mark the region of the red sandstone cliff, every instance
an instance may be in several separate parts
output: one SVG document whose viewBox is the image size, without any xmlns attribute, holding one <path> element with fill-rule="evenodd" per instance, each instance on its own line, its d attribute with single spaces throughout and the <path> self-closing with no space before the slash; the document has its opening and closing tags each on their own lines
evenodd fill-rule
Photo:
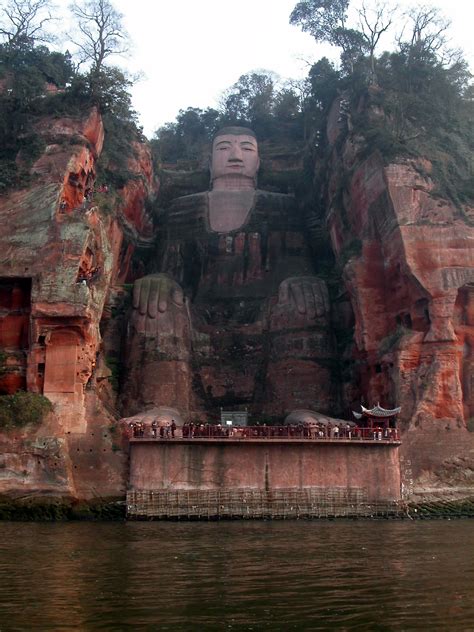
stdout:
<svg viewBox="0 0 474 632">
<path fill-rule="evenodd" d="M 3 229 L 0 238 L 0 345 L 5 355 L 4 368 L 0 375 L 0 387 L 4 393 L 23 388 L 46 395 L 54 405 L 54 411 L 39 430 L 26 429 L 0 434 L 3 467 L 0 477 L 0 493 L 33 493 L 84 497 L 119 494 L 123 487 L 123 454 L 120 450 L 121 437 L 114 435 L 113 418 L 102 405 L 100 377 L 107 377 L 100 326 L 117 292 L 115 284 L 124 282 L 129 274 L 131 257 L 138 241 L 150 239 L 151 221 L 145 209 L 145 201 L 156 193 L 157 187 L 148 146 L 134 142 L 134 157 L 128 161 L 129 178 L 122 189 L 115 191 L 97 182 L 97 163 L 104 142 L 104 130 L 100 114 L 93 108 L 85 117 L 46 119 L 36 125 L 47 148 L 31 168 L 32 184 L 27 188 L 13 191 L 0 199 L 0 215 Z"/>
<path fill-rule="evenodd" d="M 132 267 L 137 249 L 150 246 L 154 234 L 146 203 L 157 189 L 148 147 L 136 141 L 128 167 L 130 176 L 121 190 L 105 190 L 97 180 L 97 163 L 105 137 L 100 117 L 94 109 L 85 118 L 56 118 L 37 125 L 47 147 L 32 167 L 33 185 L 0 198 L 0 213 L 3 229 L 0 239 L 0 345 L 6 352 L 5 370 L 0 375 L 0 386 L 6 393 L 22 388 L 44 393 L 55 405 L 55 411 L 38 430 L 26 429 L 0 434 L 0 449 L 4 466 L 0 471 L 0 494 L 30 493 L 85 497 L 120 495 L 125 483 L 124 457 L 111 410 L 116 402 L 109 384 L 110 371 L 104 355 L 118 362 L 125 315 L 112 317 L 112 312 L 123 311 L 124 283 L 144 273 Z M 474 290 L 473 208 L 457 208 L 451 201 L 433 195 L 434 186 L 429 159 L 405 159 L 386 165 L 377 152 L 362 158 L 363 138 L 341 131 L 337 103 L 330 118 L 328 137 L 332 146 L 326 200 L 326 223 L 345 288 L 333 310 L 339 328 L 355 327 L 354 343 L 340 359 L 351 367 L 340 389 L 347 405 L 366 404 L 401 405 L 403 426 L 402 473 L 406 494 L 431 489 L 472 489 L 474 474 L 472 423 L 474 412 L 473 356 Z M 267 368 L 281 392 L 294 393 L 287 367 L 273 363 Z"/>
<path fill-rule="evenodd" d="M 353 358 L 358 366 L 359 391 L 366 404 L 401 405 L 403 433 L 402 460 L 406 493 L 453 485 L 461 490 L 474 484 L 474 441 L 472 421 L 474 414 L 473 350 L 474 334 L 474 208 L 457 208 L 453 202 L 436 194 L 429 159 L 402 159 L 387 165 L 376 151 L 362 159 L 360 149 L 365 147 L 364 138 L 344 129 L 344 117 L 339 113 L 340 101 L 334 104 L 329 120 L 328 138 L 332 147 L 327 192 L 327 225 L 336 259 L 343 270 L 343 281 L 350 299 L 355 321 Z"/>
</svg>

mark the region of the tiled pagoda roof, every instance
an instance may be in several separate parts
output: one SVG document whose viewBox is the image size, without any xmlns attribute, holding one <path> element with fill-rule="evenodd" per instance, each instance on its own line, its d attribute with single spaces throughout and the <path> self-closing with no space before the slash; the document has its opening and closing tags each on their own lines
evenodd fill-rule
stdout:
<svg viewBox="0 0 474 632">
<path fill-rule="evenodd" d="M 401 406 L 393 409 L 385 409 L 378 404 L 371 409 L 368 409 L 361 405 L 362 413 L 368 416 L 383 418 L 390 417 L 399 414 L 401 410 Z"/>
</svg>

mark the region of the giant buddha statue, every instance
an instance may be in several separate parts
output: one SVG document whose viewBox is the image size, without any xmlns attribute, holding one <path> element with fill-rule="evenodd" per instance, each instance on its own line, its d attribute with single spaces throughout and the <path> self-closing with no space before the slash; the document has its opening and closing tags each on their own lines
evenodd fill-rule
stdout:
<svg viewBox="0 0 474 632">
<path fill-rule="evenodd" d="M 185 417 L 205 417 L 221 408 L 246 408 L 258 417 L 282 417 L 293 409 L 310 408 L 329 412 L 335 400 L 332 373 L 333 346 L 329 326 L 330 315 L 327 286 L 315 275 L 301 213 L 293 196 L 259 190 L 255 186 L 259 163 L 258 142 L 252 130 L 241 127 L 227 127 L 217 132 L 212 146 L 210 191 L 174 199 L 161 218 L 154 272 L 136 281 L 133 290 L 133 308 L 127 339 L 127 377 L 124 390 L 124 404 L 127 414 L 133 414 L 150 408 L 173 407 Z"/>
</svg>

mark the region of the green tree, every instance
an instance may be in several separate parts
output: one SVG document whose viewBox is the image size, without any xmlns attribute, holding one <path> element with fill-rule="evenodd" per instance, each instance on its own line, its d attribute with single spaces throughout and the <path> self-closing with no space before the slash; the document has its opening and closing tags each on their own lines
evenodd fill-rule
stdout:
<svg viewBox="0 0 474 632">
<path fill-rule="evenodd" d="M 337 95 L 337 92 L 340 85 L 341 77 L 340 72 L 336 70 L 333 64 L 324 56 L 310 68 L 309 75 L 309 81 L 311 92 L 311 100 L 313 108 L 322 111 L 327 111 Z"/>
<path fill-rule="evenodd" d="M 275 78 L 269 73 L 253 72 L 241 76 L 238 81 L 225 91 L 221 100 L 222 121 L 235 124 L 248 125 L 260 136 L 267 136 L 273 121 L 273 110 L 275 95 Z"/>
<path fill-rule="evenodd" d="M 179 159 L 189 159 L 193 160 L 199 158 L 217 130 L 220 122 L 220 115 L 218 111 L 212 108 L 202 109 L 190 107 L 185 110 L 180 110 L 175 122 L 166 124 L 157 130 L 152 141 L 153 153 L 158 162 L 175 162 Z"/>
<path fill-rule="evenodd" d="M 353 72 L 355 63 L 367 51 L 367 43 L 363 33 L 348 26 L 348 16 L 349 0 L 305 0 L 297 3 L 290 16 L 290 23 L 299 26 L 305 32 L 309 32 L 317 42 L 327 42 L 342 49 L 341 60 L 343 66 L 349 73 Z"/>
<path fill-rule="evenodd" d="M 34 123 L 37 117 L 53 103 L 57 103 L 64 95 L 46 96 L 45 89 L 47 84 L 53 84 L 64 91 L 74 75 L 70 57 L 60 53 L 50 52 L 46 46 L 18 46 L 12 47 L 6 43 L 0 46 L 0 68 L 3 72 L 5 86 L 0 96 L 0 191 L 18 183 L 26 173 L 29 163 L 36 158 L 43 147 L 43 143 L 34 129 Z M 21 151 L 21 162 L 16 160 Z M 20 162 L 26 169 L 19 169 Z"/>
</svg>

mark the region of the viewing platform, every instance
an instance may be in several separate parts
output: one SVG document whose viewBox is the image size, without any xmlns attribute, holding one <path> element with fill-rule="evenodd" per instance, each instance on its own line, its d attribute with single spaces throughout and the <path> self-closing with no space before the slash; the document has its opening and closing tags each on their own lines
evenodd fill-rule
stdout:
<svg viewBox="0 0 474 632">
<path fill-rule="evenodd" d="M 135 428 L 129 439 L 131 443 L 189 443 L 193 444 L 222 443 L 293 443 L 350 444 L 401 445 L 398 429 L 394 428 L 379 429 L 354 427 L 334 429 L 295 428 L 290 426 L 251 426 L 226 428 L 211 425 L 191 430 L 185 427 L 176 429 L 173 437 L 169 429 L 163 430 L 163 436 L 160 436 L 160 430 L 153 431 L 149 428 L 140 429 Z"/>
<path fill-rule="evenodd" d="M 233 518 L 340 517 L 384 515 L 397 515 L 400 509 L 401 493 L 399 459 L 400 435 L 391 411 L 374 409 L 359 423 L 323 418 L 315 422 L 296 421 L 276 426 L 263 424 L 249 425 L 227 422 L 230 416 L 227 412 L 221 423 L 186 423 L 178 427 L 174 420 L 132 423 L 128 428 L 130 443 L 130 476 L 127 494 L 127 515 L 137 519 L 210 519 Z"/>
</svg>

